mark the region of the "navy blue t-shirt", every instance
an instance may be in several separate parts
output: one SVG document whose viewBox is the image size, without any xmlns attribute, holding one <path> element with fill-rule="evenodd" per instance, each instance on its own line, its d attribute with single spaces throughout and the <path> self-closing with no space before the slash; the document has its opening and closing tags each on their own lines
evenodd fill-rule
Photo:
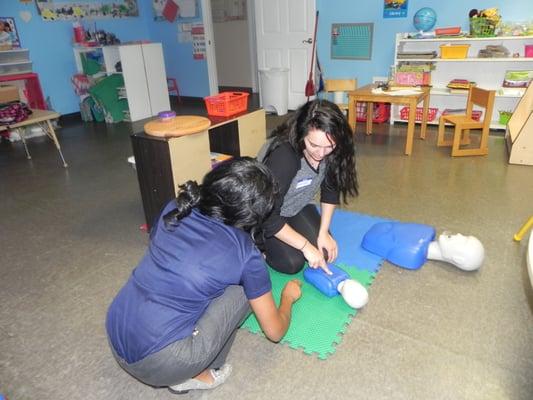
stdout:
<svg viewBox="0 0 533 400">
<path fill-rule="evenodd" d="M 248 233 L 206 216 L 195 209 L 172 231 L 166 229 L 161 216 L 153 230 L 150 245 L 144 257 L 125 285 L 116 296 L 109 308 L 106 321 L 107 333 L 116 352 L 129 363 L 136 362 L 174 342 L 192 334 L 196 323 L 204 313 L 211 300 L 221 295 L 229 285 L 242 285 L 248 299 L 257 298 L 271 290 L 271 283 L 263 257 L 252 241 Z M 163 209 L 162 216 L 176 207 L 173 200 Z"/>
</svg>

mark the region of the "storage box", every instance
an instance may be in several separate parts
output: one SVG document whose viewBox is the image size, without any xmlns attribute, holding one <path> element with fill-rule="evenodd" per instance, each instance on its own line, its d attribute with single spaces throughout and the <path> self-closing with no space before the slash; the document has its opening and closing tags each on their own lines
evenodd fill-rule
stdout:
<svg viewBox="0 0 533 400">
<path fill-rule="evenodd" d="M 390 104 L 386 103 L 373 103 L 373 119 L 372 119 L 374 123 L 383 123 L 388 121 L 390 117 Z M 365 122 L 367 119 L 367 103 L 363 102 L 356 102 L 356 122 Z"/>
<path fill-rule="evenodd" d="M 434 120 L 436 118 L 438 110 L 437 108 L 430 108 L 432 107 L 428 108 L 428 112 L 427 121 L 430 122 Z M 409 119 L 409 115 L 410 107 L 406 106 L 408 107 L 403 107 L 400 111 L 400 118 L 407 121 Z M 415 116 L 415 120 L 420 122 L 421 120 L 422 122 L 423 112 L 423 108 L 419 107 L 416 108 Z"/>
<path fill-rule="evenodd" d="M 32 72 L 32 62 L 22 62 L 18 63 L 14 63 L 0 64 L 0 75 L 4 75 L 17 74 Z"/>
<path fill-rule="evenodd" d="M 223 92 L 217 95 L 204 97 L 208 115 L 218 116 L 222 116 L 224 117 L 233 115 L 247 110 L 248 99 L 249 93 L 243 92 Z"/>
<path fill-rule="evenodd" d="M 30 62 L 29 53 L 29 49 L 15 49 L 10 51 L 4 51 L 0 52 L 0 64 Z"/>
<path fill-rule="evenodd" d="M 473 37 L 491 37 L 495 36 L 495 24 L 490 21 L 486 18 L 482 17 L 475 17 L 470 19 L 470 35 Z"/>
<path fill-rule="evenodd" d="M 533 57 L 533 45 L 529 44 L 530 45 L 525 45 L 525 57 L 529 58 Z"/>
<path fill-rule="evenodd" d="M 0 103 L 7 103 L 12 101 L 16 101 L 20 99 L 19 94 L 18 87 L 16 86 L 10 85 L 6 85 L 4 86 L 0 86 Z"/>
<path fill-rule="evenodd" d="M 443 59 L 463 59 L 467 57 L 468 51 L 470 46 L 471 45 L 467 44 L 462 45 L 440 45 L 441 57 Z"/>
<path fill-rule="evenodd" d="M 431 81 L 431 72 L 405 72 L 399 71 L 395 73 L 395 84 L 403 86 L 410 86 L 429 85 Z"/>
</svg>

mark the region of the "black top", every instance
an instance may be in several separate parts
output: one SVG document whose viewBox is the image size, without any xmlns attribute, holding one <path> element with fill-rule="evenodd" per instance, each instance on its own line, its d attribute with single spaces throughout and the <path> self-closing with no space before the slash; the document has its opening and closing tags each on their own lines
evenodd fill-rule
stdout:
<svg viewBox="0 0 533 400">
<path fill-rule="evenodd" d="M 319 174 L 319 171 L 312 168 L 305 158 L 299 156 L 289 143 L 282 143 L 268 154 L 263 162 L 272 172 L 279 186 L 279 191 L 273 211 L 263 226 L 264 232 L 266 237 L 270 237 L 276 234 L 283 226 L 286 222 L 285 217 L 281 216 L 281 211 L 285 197 L 290 188 L 296 186 L 293 181 L 298 173 L 303 169 L 312 169 L 318 177 L 320 174 L 320 202 L 331 204 L 340 204 L 339 190 L 330 187 L 326 184 L 325 173 Z M 320 163 L 319 168 L 325 168 L 327 164 L 325 159 Z M 301 204 L 301 209 L 309 202 L 305 201 L 306 204 Z"/>
</svg>

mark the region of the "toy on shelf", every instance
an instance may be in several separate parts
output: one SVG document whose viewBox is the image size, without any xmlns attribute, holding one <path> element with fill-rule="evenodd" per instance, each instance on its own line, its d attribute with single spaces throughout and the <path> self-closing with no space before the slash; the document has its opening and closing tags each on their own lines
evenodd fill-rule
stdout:
<svg viewBox="0 0 533 400">
<path fill-rule="evenodd" d="M 485 251 L 481 242 L 473 236 L 465 236 L 461 234 L 455 234 L 443 233 L 435 240 L 436 233 L 433 227 L 421 224 L 396 222 L 384 222 L 373 225 L 363 238 L 362 247 L 367 250 L 384 258 L 393 264 L 408 269 L 419 269 L 428 259 L 448 262 L 465 271 L 471 271 L 479 269 L 483 263 Z"/>
<path fill-rule="evenodd" d="M 320 268 L 313 268 L 307 267 L 304 271 L 304 279 L 316 288 L 327 297 L 333 297 L 340 294 L 348 305 L 357 309 L 361 308 L 368 303 L 368 293 L 365 287 L 358 282 L 350 278 L 346 272 L 332 264 L 328 264 L 328 268 L 333 273 L 329 276 L 325 271 Z"/>
</svg>

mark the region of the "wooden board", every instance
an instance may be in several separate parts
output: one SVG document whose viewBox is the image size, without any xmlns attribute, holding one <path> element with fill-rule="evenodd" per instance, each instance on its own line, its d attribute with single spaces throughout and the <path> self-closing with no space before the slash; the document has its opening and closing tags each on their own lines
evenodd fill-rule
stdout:
<svg viewBox="0 0 533 400">
<path fill-rule="evenodd" d="M 197 116 L 177 116 L 166 121 L 158 119 L 146 123 L 144 127 L 146 134 L 159 137 L 177 137 L 205 131 L 210 127 L 211 123 L 208 118 Z"/>
</svg>

